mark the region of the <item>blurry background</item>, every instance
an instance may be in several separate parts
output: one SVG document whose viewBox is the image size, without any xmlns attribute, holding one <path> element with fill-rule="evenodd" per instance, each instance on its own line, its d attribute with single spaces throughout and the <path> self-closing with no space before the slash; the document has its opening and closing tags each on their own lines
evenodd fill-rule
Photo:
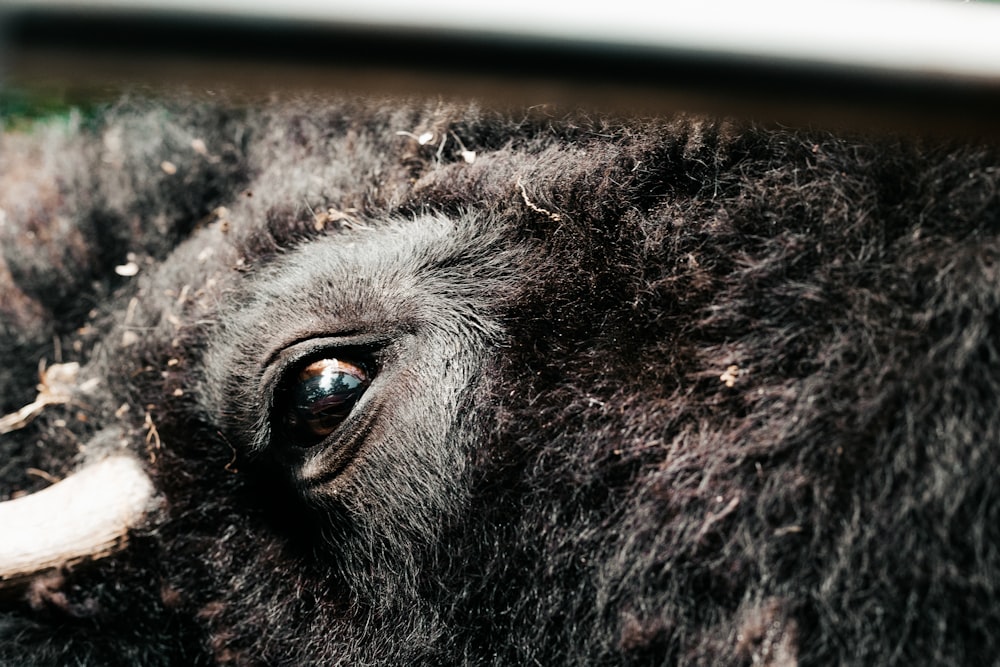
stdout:
<svg viewBox="0 0 1000 667">
<path fill-rule="evenodd" d="M 484 3 L 455 0 L 335 2 L 316 0 L 238 2 L 231 0 L 105 0 L 101 1 L 9 0 L 0 7 L 0 113 L 10 119 L 70 103 L 87 103 L 135 86 L 167 94 L 173 86 L 256 96 L 284 90 L 323 90 L 379 94 L 475 97 L 498 103 L 584 105 L 600 110 L 640 114 L 684 110 L 746 115 L 782 123 L 833 123 L 893 130 L 910 128 L 948 133 L 1000 135 L 1000 3 L 935 0 L 748 1 L 553 3 L 524 0 Z"/>
</svg>

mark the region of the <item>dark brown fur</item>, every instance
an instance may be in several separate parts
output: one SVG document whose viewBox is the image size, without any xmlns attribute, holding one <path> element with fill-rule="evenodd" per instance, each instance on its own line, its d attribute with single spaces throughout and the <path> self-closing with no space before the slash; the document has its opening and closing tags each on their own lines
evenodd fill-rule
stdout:
<svg viewBox="0 0 1000 667">
<path fill-rule="evenodd" d="M 23 471 L 35 466 L 59 475 L 125 441 L 147 464 L 165 503 L 121 555 L 44 580 L 0 617 L 0 658 L 11 664 L 288 664 L 647 665 L 985 664 L 1000 654 L 1000 524 L 995 484 L 1000 464 L 1000 159 L 995 149 L 905 138 L 847 137 L 688 117 L 623 120 L 552 111 L 508 112 L 424 102 L 315 100 L 234 111 L 223 104 L 124 102 L 93 121 L 8 137 L 0 154 L 3 267 L 0 396 L 7 411 L 31 399 L 37 359 L 78 358 L 102 386 L 86 405 L 51 410 L 24 430 L 1 437 L 3 496 L 44 485 Z M 265 357 L 296 331 L 328 336 L 347 324 L 388 338 L 383 384 L 369 391 L 388 402 L 353 462 L 318 495 L 308 495 L 289 481 L 296 457 L 273 431 Z M 135 279 L 113 273 L 129 252 L 142 269 Z"/>
</svg>

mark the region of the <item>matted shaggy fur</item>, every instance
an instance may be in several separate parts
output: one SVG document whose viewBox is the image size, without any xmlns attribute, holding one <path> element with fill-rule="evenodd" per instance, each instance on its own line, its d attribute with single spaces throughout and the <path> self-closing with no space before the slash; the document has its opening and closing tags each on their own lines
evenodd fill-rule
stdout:
<svg viewBox="0 0 1000 667">
<path fill-rule="evenodd" d="M 503 111 L 433 102 L 297 100 L 248 109 L 234 104 L 134 99 L 85 117 L 70 116 L 5 134 L 0 152 L 0 416 L 35 399 L 39 365 L 80 361 L 77 397 L 0 436 L 0 500 L 35 491 L 112 452 L 133 451 L 156 484 L 157 507 L 114 555 L 49 571 L 0 593 L 0 663 L 7 665 L 838 665 L 987 664 L 1000 653 L 1000 150 L 923 139 L 767 129 L 746 122 L 686 117 L 624 120 L 542 109 Z M 349 362 L 361 387 L 352 408 L 315 427 L 297 411 L 308 362 L 331 358 Z"/>
</svg>

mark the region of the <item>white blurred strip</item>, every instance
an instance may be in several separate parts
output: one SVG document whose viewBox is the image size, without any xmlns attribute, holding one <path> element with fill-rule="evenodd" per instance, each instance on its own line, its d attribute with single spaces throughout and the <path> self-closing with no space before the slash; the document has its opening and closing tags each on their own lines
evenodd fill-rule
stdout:
<svg viewBox="0 0 1000 667">
<path fill-rule="evenodd" d="M 529 0 L 477 3 L 472 0 L 365 0 L 361 2 L 309 0 L 13 0 L 7 7 L 72 7 L 91 11 L 105 9 L 133 9 L 181 12 L 196 16 L 238 16 L 244 18 L 299 20 L 337 25 L 358 25 L 425 30 L 441 30 L 488 35 L 591 42 L 597 45 L 682 49 L 697 53 L 734 55 L 892 71 L 899 73 L 930 74 L 1000 80 L 1000 5 L 942 0 L 617 0 L 607 3 L 557 3 Z"/>
</svg>

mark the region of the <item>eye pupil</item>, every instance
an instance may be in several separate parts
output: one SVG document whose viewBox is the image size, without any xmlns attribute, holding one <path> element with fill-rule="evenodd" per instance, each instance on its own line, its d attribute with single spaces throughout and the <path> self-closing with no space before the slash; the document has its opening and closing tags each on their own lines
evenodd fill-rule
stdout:
<svg viewBox="0 0 1000 667">
<path fill-rule="evenodd" d="M 312 362 L 304 367 L 295 375 L 289 388 L 285 419 L 286 424 L 300 445 L 311 446 L 331 434 L 348 415 L 370 382 L 368 375 L 361 366 L 335 358 L 324 358 Z"/>
</svg>

